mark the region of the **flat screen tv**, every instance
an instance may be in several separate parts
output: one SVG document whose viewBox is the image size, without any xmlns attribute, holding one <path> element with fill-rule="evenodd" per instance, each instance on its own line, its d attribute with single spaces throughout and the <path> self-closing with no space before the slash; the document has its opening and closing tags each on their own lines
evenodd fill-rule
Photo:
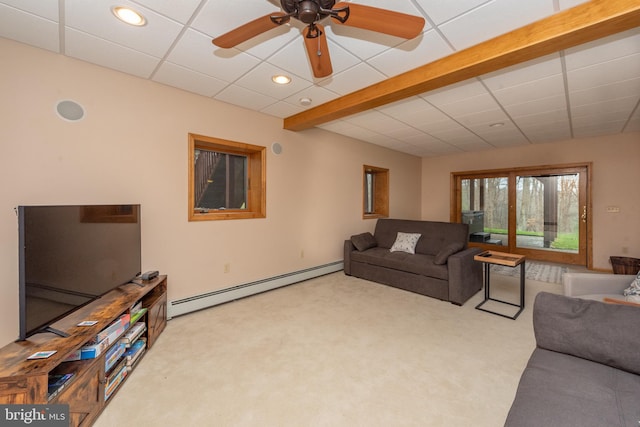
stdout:
<svg viewBox="0 0 640 427">
<path fill-rule="evenodd" d="M 19 299 L 20 303 L 19 340 L 24 340 L 35 333 L 52 332 L 66 337 L 66 332 L 57 330 L 50 326 L 56 321 L 117 287 L 130 282 L 141 273 L 141 244 L 140 205 L 75 205 L 71 206 L 21 206 L 17 207 L 19 227 Z"/>
</svg>

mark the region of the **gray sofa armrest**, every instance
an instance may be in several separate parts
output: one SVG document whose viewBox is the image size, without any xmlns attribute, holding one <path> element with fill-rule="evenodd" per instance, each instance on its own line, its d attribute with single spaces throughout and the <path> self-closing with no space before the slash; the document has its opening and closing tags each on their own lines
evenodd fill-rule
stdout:
<svg viewBox="0 0 640 427">
<path fill-rule="evenodd" d="M 345 275 L 351 275 L 351 256 L 350 256 L 352 251 L 356 250 L 355 246 L 353 244 L 350 239 L 348 239 L 344 241 L 344 267 L 343 267 Z"/>
<path fill-rule="evenodd" d="M 634 275 L 599 274 L 587 273 L 565 273 L 563 276 L 563 281 L 564 295 L 577 297 L 582 295 L 605 294 L 617 294 L 622 295 L 623 290 L 629 286 L 635 277 Z"/>
<path fill-rule="evenodd" d="M 640 324 L 640 308 L 616 304 L 607 304 L 602 302 L 569 297 L 540 291 L 534 302 L 533 323 L 537 347 L 582 358 L 640 375 L 640 330 L 635 326 Z"/>
<path fill-rule="evenodd" d="M 476 247 L 471 247 L 450 256 L 447 261 L 449 276 L 449 301 L 457 305 L 461 305 L 474 295 L 481 289 L 483 284 L 482 267 L 482 263 L 474 260 L 474 256 L 484 251 Z"/>
</svg>

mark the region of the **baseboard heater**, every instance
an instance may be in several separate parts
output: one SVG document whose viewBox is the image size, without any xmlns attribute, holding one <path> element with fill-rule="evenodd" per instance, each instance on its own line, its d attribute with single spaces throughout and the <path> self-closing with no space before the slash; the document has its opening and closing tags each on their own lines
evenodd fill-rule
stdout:
<svg viewBox="0 0 640 427">
<path fill-rule="evenodd" d="M 176 300 L 169 303 L 167 315 L 168 319 L 224 303 L 278 288 L 325 275 L 342 270 L 344 265 L 343 261 L 337 261 L 335 262 L 277 276 L 256 281 L 199 295 Z"/>
</svg>

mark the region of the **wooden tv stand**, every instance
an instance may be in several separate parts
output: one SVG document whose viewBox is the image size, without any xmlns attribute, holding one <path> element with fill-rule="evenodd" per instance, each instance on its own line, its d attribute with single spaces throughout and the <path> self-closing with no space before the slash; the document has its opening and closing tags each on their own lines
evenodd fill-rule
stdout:
<svg viewBox="0 0 640 427">
<path fill-rule="evenodd" d="M 62 362 L 69 355 L 78 350 L 105 328 L 129 310 L 136 302 L 141 301 L 147 312 L 140 320 L 146 323 L 146 349 L 151 348 L 166 325 L 167 319 L 167 276 L 159 276 L 139 286 L 131 283 L 113 290 L 96 300 L 51 325 L 55 329 L 68 333 L 69 337 L 60 337 L 51 333 L 42 333 L 34 335 L 23 341 L 16 341 L 0 349 L 0 404 L 69 404 L 70 426 L 90 426 L 105 407 L 109 400 L 105 400 L 105 355 L 109 349 L 104 350 L 97 358 L 67 362 Z M 73 377 L 52 399 L 48 401 L 48 381 L 50 373 L 74 373 Z M 47 359 L 27 360 L 29 356 L 36 352 L 50 350 L 58 351 Z M 91 326 L 77 326 L 78 322 L 94 319 L 98 323 Z"/>
</svg>

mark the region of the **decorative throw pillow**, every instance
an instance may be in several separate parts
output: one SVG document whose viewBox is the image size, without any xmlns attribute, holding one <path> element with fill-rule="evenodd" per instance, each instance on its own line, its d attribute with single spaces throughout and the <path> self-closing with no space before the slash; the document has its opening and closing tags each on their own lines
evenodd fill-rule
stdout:
<svg viewBox="0 0 640 427">
<path fill-rule="evenodd" d="M 414 254 L 416 245 L 418 241 L 422 234 L 416 233 L 410 233 L 398 232 L 396 239 L 394 243 L 390 249 L 390 252 L 394 252 L 399 251 Z"/>
<path fill-rule="evenodd" d="M 640 271 L 635 279 L 631 282 L 630 286 L 623 291 L 623 295 L 625 296 L 627 301 L 636 302 L 640 303 Z"/>
<path fill-rule="evenodd" d="M 377 242 L 372 234 L 368 232 L 367 232 L 351 236 L 351 241 L 358 251 L 363 251 L 377 246 Z"/>
<path fill-rule="evenodd" d="M 462 242 L 452 242 L 442 248 L 439 252 L 434 258 L 433 262 L 437 265 L 442 265 L 446 263 L 448 259 L 448 257 L 458 252 L 464 248 L 465 244 Z"/>
</svg>

